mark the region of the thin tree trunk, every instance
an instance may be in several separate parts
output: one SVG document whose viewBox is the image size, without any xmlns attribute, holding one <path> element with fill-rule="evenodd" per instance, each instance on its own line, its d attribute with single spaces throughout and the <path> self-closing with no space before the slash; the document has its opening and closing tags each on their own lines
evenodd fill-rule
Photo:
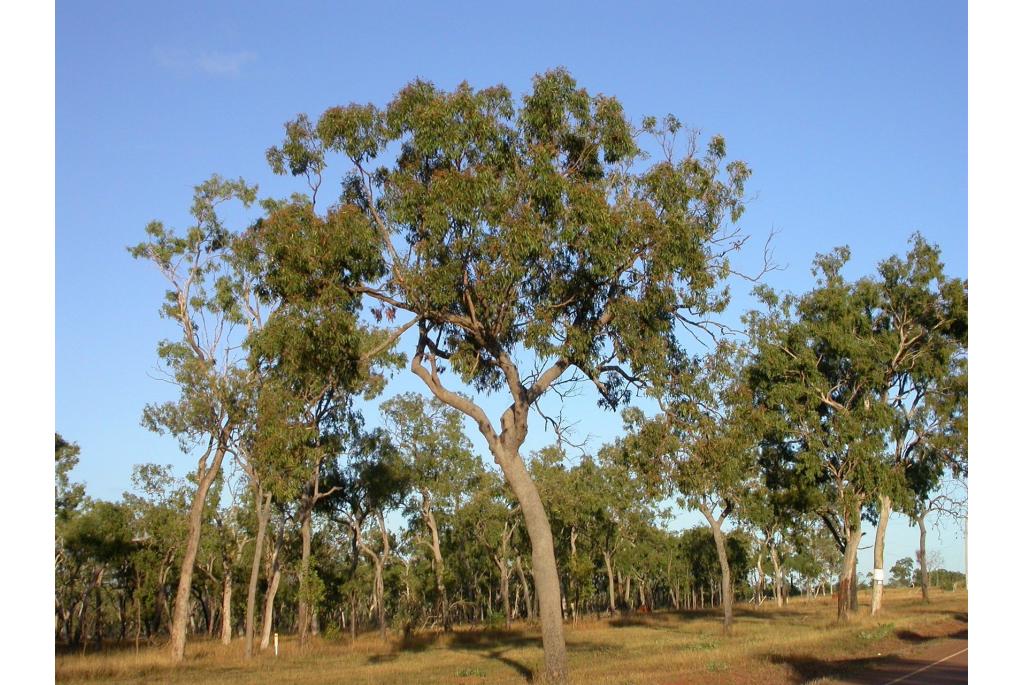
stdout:
<svg viewBox="0 0 1024 685">
<path fill-rule="evenodd" d="M 923 513 L 915 517 L 919 528 L 919 542 L 918 559 L 920 568 L 921 580 L 921 588 L 922 600 L 927 603 L 930 602 L 929 591 L 930 581 L 928 573 L 926 550 L 926 533 L 925 514 Z"/>
<path fill-rule="evenodd" d="M 440 547 L 439 535 L 436 520 L 433 514 L 429 493 L 423 491 L 422 496 L 422 511 L 431 536 L 431 543 L 435 581 L 435 586 L 438 596 L 439 607 L 442 619 L 443 630 L 449 633 L 452 629 L 451 619 L 449 613 L 449 606 L 446 589 L 444 582 L 444 562 Z"/>
<path fill-rule="evenodd" d="M 509 594 L 509 588 L 510 570 L 506 562 L 497 554 L 494 559 L 499 570 L 499 576 L 500 590 L 505 621 L 506 630 L 511 630 L 511 606 Z"/>
<path fill-rule="evenodd" d="M 227 429 L 224 428 L 216 439 L 217 449 L 213 450 L 213 440 L 207 451 L 199 461 L 198 470 L 198 487 L 190 508 L 188 523 L 188 534 L 174 606 L 170 632 L 170 653 L 172 662 L 178 663 L 183 660 L 189 614 L 194 564 L 198 551 L 201 532 L 202 516 L 208 492 L 218 473 L 226 451 Z M 215 457 L 207 470 L 205 463 L 212 450 Z"/>
<path fill-rule="evenodd" d="M 880 498 L 879 517 L 876 529 L 873 553 L 873 560 L 874 564 L 873 573 L 871 609 L 871 616 L 877 615 L 881 609 L 884 584 L 883 579 L 878 577 L 880 571 L 884 574 L 884 551 L 886 530 L 892 507 L 891 498 L 882 494 Z"/>
<path fill-rule="evenodd" d="M 225 565 L 224 571 L 221 615 L 222 613 L 221 630 L 221 640 L 222 644 L 227 645 L 231 643 L 232 629 L 232 596 L 233 590 L 232 573 L 232 569 L 230 565 Z"/>
<path fill-rule="evenodd" d="M 733 593 L 731 573 L 728 557 L 725 537 L 721 527 L 723 522 L 732 509 L 731 505 L 727 505 L 720 517 L 716 518 L 709 507 L 701 504 L 700 509 L 710 526 L 717 551 L 721 574 L 721 604 L 723 612 L 723 631 L 725 635 L 731 635 L 733 620 Z"/>
<path fill-rule="evenodd" d="M 284 524 L 280 525 L 271 558 L 271 563 L 268 572 L 270 583 L 266 593 L 264 604 L 260 650 L 264 650 L 269 646 L 274 616 L 274 603 L 281 577 L 281 556 L 284 540 Z"/>
<path fill-rule="evenodd" d="M 763 568 L 764 547 L 762 546 L 759 550 L 756 563 L 757 579 L 753 594 L 752 603 L 760 605 L 761 601 L 765 576 Z"/>
<path fill-rule="evenodd" d="M 254 652 L 255 622 L 255 608 L 260 565 L 266 532 L 271 512 L 272 502 L 272 494 L 263 492 L 262 487 L 257 487 L 256 499 L 258 523 L 247 595 L 245 625 L 245 658 L 251 658 Z"/>
<path fill-rule="evenodd" d="M 784 601 L 783 595 L 784 589 L 784 581 L 782 572 L 782 568 L 779 557 L 777 548 L 774 544 L 769 547 L 770 557 L 773 567 L 773 593 L 776 605 L 781 608 Z"/>
<path fill-rule="evenodd" d="M 515 565 L 517 574 L 521 585 L 523 589 L 524 598 L 526 609 L 527 621 L 531 623 L 534 619 L 534 612 L 533 601 L 529 585 L 526 578 L 521 562 L 521 558 L 517 555 Z"/>
<path fill-rule="evenodd" d="M 607 550 L 602 550 L 608 582 L 608 590 L 609 600 L 608 609 L 610 614 L 614 615 L 616 611 L 615 592 L 615 580 L 612 565 L 611 556 Z"/>
<path fill-rule="evenodd" d="M 300 528 L 301 538 L 301 554 L 299 584 L 298 611 L 297 610 L 299 643 L 300 647 L 304 647 L 307 643 L 309 626 L 310 612 L 308 593 L 308 577 L 310 564 L 312 525 L 312 504 L 307 502 L 302 511 Z"/>
<path fill-rule="evenodd" d="M 352 643 L 354 646 L 357 635 L 357 602 L 355 590 L 352 590 L 350 601 L 351 608 L 350 635 Z"/>
<path fill-rule="evenodd" d="M 135 592 L 135 610 L 136 615 L 135 636 L 135 652 L 138 653 L 142 627 L 141 612 L 141 604 L 140 589 L 137 582 Z"/>
</svg>

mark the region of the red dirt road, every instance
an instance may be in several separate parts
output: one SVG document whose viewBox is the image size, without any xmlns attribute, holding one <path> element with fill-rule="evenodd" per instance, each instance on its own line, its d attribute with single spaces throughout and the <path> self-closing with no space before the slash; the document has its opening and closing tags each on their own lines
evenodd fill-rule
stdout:
<svg viewBox="0 0 1024 685">
<path fill-rule="evenodd" d="M 830 679 L 829 683 L 840 685 L 954 685 L 968 682 L 968 643 L 966 638 L 956 638 L 940 641 L 911 655 L 883 660 L 859 673 L 844 676 L 840 679 Z"/>
</svg>

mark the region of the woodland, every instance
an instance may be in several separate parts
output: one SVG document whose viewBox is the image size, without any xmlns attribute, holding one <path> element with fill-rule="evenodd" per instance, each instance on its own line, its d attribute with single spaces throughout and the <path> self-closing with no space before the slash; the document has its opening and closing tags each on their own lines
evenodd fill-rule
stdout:
<svg viewBox="0 0 1024 685">
<path fill-rule="evenodd" d="M 562 683 L 571 677 L 565 628 L 592 617 L 712 610 L 725 640 L 732 634 L 738 605 L 783 607 L 795 598 L 828 598 L 836 625 L 883 612 L 887 587 L 911 587 L 926 604 L 937 591 L 966 588 L 966 575 L 944 570 L 927 547 L 927 523 L 967 516 L 967 282 L 947 274 L 939 246 L 914 233 L 905 249 L 864 274 L 850 274 L 850 248 L 825 245 L 813 263 L 814 287 L 798 293 L 776 291 L 771 235 L 758 239 L 742 225 L 750 167 L 727 154 L 725 138 L 690 131 L 671 115 L 630 120 L 615 97 L 591 94 L 563 69 L 540 74 L 520 99 L 502 86 L 445 90 L 414 80 L 384 105 L 351 104 L 289 121 L 266 157 L 271 172 L 295 180 L 290 197 L 264 197 L 250 181 L 213 176 L 195 187 L 190 226 L 176 229 L 155 220 L 129 251 L 166 279 L 166 298 L 154 304 L 177 332 L 156 344 L 157 360 L 177 397 L 141 407 L 143 427 L 177 441 L 195 466 L 183 479 L 169 466 L 141 462 L 132 469 L 132 487 L 119 501 L 94 500 L 70 473 L 83 455 L 71 435 L 55 435 L 55 643 L 74 652 L 159 645 L 171 664 L 181 663 L 195 642 L 242 643 L 246 659 L 274 649 L 275 634 L 293 636 L 299 653 L 319 641 L 351 642 L 371 631 L 385 641 L 474 628 L 497 630 L 536 625 L 543 649 L 542 679 Z M 886 531 L 894 512 L 908 517 L 921 531 L 917 558 L 885 559 Z M 619 414 L 624 432 L 603 446 L 582 444 L 571 425 L 583 413 Z M 698 513 L 703 524 L 679 531 L 671 522 L 676 509 Z M 751 289 L 756 305 L 737 312 L 734 291 Z M 526 453 L 527 432 L 551 437 L 549 446 Z M 874 569 L 857 568 L 857 550 L 873 545 Z M 416 381 L 420 393 L 390 389 L 398 376 Z M 368 401 L 379 401 L 380 421 L 366 420 Z"/>
</svg>

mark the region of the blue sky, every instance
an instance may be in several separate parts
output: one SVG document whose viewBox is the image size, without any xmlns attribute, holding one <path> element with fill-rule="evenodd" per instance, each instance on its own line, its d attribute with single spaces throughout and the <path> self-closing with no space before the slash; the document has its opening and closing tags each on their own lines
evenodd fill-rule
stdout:
<svg viewBox="0 0 1024 685">
<path fill-rule="evenodd" d="M 755 173 L 748 186 L 753 197 L 742 226 L 760 238 L 776 228 L 775 257 L 789 268 L 769 275 L 768 284 L 800 292 L 812 283 L 808 268 L 815 253 L 846 243 L 853 249 L 849 276 L 865 274 L 881 259 L 902 250 L 914 230 L 941 246 L 949 274 L 967 275 L 967 3 L 938 2 L 856 3 L 786 2 L 579 3 L 561 8 L 526 1 L 487 8 L 484 3 L 322 3 L 92 3 L 64 3 L 56 7 L 56 429 L 83 448 L 76 475 L 95 497 L 116 498 L 128 487 L 132 463 L 174 463 L 183 473 L 190 465 L 173 440 L 148 433 L 138 425 L 143 404 L 172 397 L 173 388 L 153 378 L 156 342 L 174 331 L 156 315 L 164 286 L 153 269 L 130 258 L 124 247 L 142 239 L 144 225 L 154 219 L 185 226 L 193 186 L 214 172 L 259 183 L 262 195 L 290 192 L 296 186 L 269 173 L 263 151 L 280 140 L 283 123 L 303 111 L 315 116 L 328 106 L 356 101 L 383 104 L 406 82 L 418 76 L 449 88 L 466 79 L 475 87 L 503 83 L 521 95 L 536 72 L 565 65 L 588 90 L 617 96 L 632 118 L 670 112 L 707 134 L 724 134 L 731 156 L 747 161 Z M 595 447 L 618 432 L 618 421 L 585 401 L 574 409 Z M 916 533 L 900 518 L 891 523 L 886 566 L 915 549 Z M 949 568 L 963 569 L 963 541 L 954 530 L 943 530 L 937 546 Z M 420 387 L 403 372 L 384 395 Z M 528 444 L 534 449 L 550 441 L 537 422 Z M 871 567 L 865 551 L 860 569 Z"/>
</svg>

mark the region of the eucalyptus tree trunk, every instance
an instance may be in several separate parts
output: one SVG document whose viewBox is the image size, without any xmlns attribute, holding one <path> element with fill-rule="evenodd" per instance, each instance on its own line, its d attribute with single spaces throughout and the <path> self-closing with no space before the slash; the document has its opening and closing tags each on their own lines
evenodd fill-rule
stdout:
<svg viewBox="0 0 1024 685">
<path fill-rule="evenodd" d="M 268 572 L 270 583 L 265 596 L 260 647 L 261 651 L 269 646 L 274 616 L 274 604 L 281 577 L 281 556 L 284 540 L 284 524 L 279 527 L 278 533 L 272 553 L 270 566 Z"/>
<path fill-rule="evenodd" d="M 299 643 L 300 647 L 305 646 L 307 642 L 311 615 L 308 594 L 312 528 L 312 505 L 303 507 L 301 514 L 300 532 L 301 536 L 301 555 L 299 581 L 298 609 L 297 614 Z"/>
<path fill-rule="evenodd" d="M 849 621 L 849 613 L 852 594 L 850 586 L 856 582 L 856 562 L 858 547 L 861 537 L 861 524 L 860 507 L 856 506 L 854 511 L 848 515 L 844 523 L 845 540 L 843 552 L 843 560 L 839 583 L 839 591 L 837 595 L 837 603 L 838 621 L 843 622 Z"/>
<path fill-rule="evenodd" d="M 223 428 L 216 440 L 216 450 L 212 439 L 206 453 L 200 458 L 198 468 L 198 487 L 190 508 L 188 523 L 188 533 L 174 606 L 170 631 L 170 653 L 172 662 L 178 663 L 183 660 L 189 614 L 194 566 L 199 546 L 203 512 L 208 492 L 218 473 L 227 449 L 227 428 Z M 206 462 L 212 451 L 214 456 L 212 462 L 207 469 Z"/>
<path fill-rule="evenodd" d="M 879 518 L 876 529 L 873 553 L 873 576 L 872 587 L 871 616 L 877 615 L 881 608 L 884 584 L 883 580 L 877 577 L 877 571 L 882 570 L 884 574 L 884 551 L 886 530 L 892 508 L 891 498 L 882 494 L 880 498 Z"/>
<path fill-rule="evenodd" d="M 377 611 L 380 636 L 383 641 L 387 636 L 387 629 L 384 599 L 383 569 L 390 554 L 390 545 L 388 533 L 382 512 L 377 510 L 373 512 L 382 538 L 382 550 L 379 554 L 366 545 L 362 538 L 360 526 L 355 524 L 350 524 L 358 547 L 371 560 L 374 570 L 374 579 L 373 598 Z"/>
<path fill-rule="evenodd" d="M 570 603 L 571 616 L 574 626 L 578 621 L 578 592 L 575 574 L 576 562 L 576 546 L 577 532 L 575 526 L 570 526 L 570 559 L 568 579 L 568 595 Z"/>
<path fill-rule="evenodd" d="M 926 536 L 925 513 L 914 516 L 919 528 L 919 549 L 917 554 L 920 568 L 921 580 L 921 588 L 922 600 L 927 603 L 930 602 L 929 589 L 929 580 L 926 551 Z"/>
<path fill-rule="evenodd" d="M 502 602 L 503 611 L 505 616 L 505 624 L 506 630 L 511 630 L 511 606 L 509 594 L 511 571 L 501 553 L 494 555 L 494 560 L 498 568 L 499 574 L 499 585 Z"/>
<path fill-rule="evenodd" d="M 781 608 L 784 603 L 784 581 L 782 572 L 782 568 L 779 557 L 777 548 L 774 544 L 769 547 L 770 557 L 773 567 L 773 593 L 776 605 Z"/>
<path fill-rule="evenodd" d="M 222 615 L 221 628 L 221 640 L 222 644 L 226 645 L 230 644 L 232 633 L 232 595 L 233 591 L 232 572 L 232 565 L 225 564 L 223 572 L 224 573 L 222 595 L 222 604 L 221 611 Z"/>
<path fill-rule="evenodd" d="M 716 518 L 709 507 L 702 504 L 700 508 L 711 528 L 720 566 L 721 576 L 721 588 L 720 597 L 723 614 L 723 631 L 725 635 L 731 635 L 733 620 L 733 591 L 731 573 L 728 557 L 725 536 L 722 530 L 722 523 L 731 510 L 731 506 L 726 507 L 723 514 Z"/>
<path fill-rule="evenodd" d="M 568 680 L 568 662 L 563 629 L 560 585 L 550 523 L 535 484 L 519 453 L 527 436 L 529 408 L 571 364 L 563 357 L 539 376 L 529 388 L 524 385 L 514 362 L 503 352 L 497 353 L 497 360 L 512 395 L 512 405 L 502 414 L 500 435 L 494 428 L 485 412 L 470 400 L 446 389 L 441 383 L 433 353 L 429 355 L 430 372 L 422 363 L 425 351 L 432 345 L 425 328 L 421 328 L 417 351 L 412 360 L 411 369 L 427 386 L 437 398 L 473 419 L 478 427 L 520 506 L 531 543 L 532 567 L 538 600 L 545 663 L 544 679 L 559 684 Z"/>
<path fill-rule="evenodd" d="M 853 561 L 853 566 L 852 579 L 850 591 L 850 610 L 856 612 L 859 608 L 859 588 L 858 555 L 855 554 Z"/>
<path fill-rule="evenodd" d="M 439 607 L 442 619 L 443 628 L 445 632 L 450 632 L 452 628 L 451 619 L 449 613 L 449 606 L 446 589 L 444 582 L 444 560 L 441 552 L 439 536 L 436 520 L 433 514 L 430 496 L 428 492 L 422 490 L 421 494 L 422 502 L 422 512 L 431 536 L 431 546 L 433 558 L 433 564 L 435 579 L 435 586 L 438 596 Z"/>
<path fill-rule="evenodd" d="M 258 523 L 247 595 L 245 625 L 245 656 L 250 659 L 253 655 L 255 628 L 255 608 L 260 565 L 266 532 L 271 512 L 272 500 L 272 494 L 263 492 L 262 487 L 258 487 L 256 495 L 257 517 Z"/>
<path fill-rule="evenodd" d="M 514 533 L 516 526 L 506 521 L 503 528 L 502 537 L 499 549 L 494 558 L 499 570 L 500 585 L 506 629 L 510 631 L 512 622 L 509 590 L 512 570 L 509 563 L 509 550 L 511 537 Z"/>
<path fill-rule="evenodd" d="M 608 592 L 609 598 L 608 609 L 610 614 L 614 615 L 616 611 L 615 592 L 615 580 L 612 565 L 611 556 L 607 550 L 602 550 L 608 582 Z"/>
<path fill-rule="evenodd" d="M 763 567 L 764 547 L 762 546 L 759 550 L 756 566 L 758 577 L 755 596 L 756 604 L 759 606 L 763 600 L 765 581 L 765 575 Z"/>
<path fill-rule="evenodd" d="M 553 537 L 548 519 L 536 487 L 519 454 L 517 445 L 515 451 L 505 451 L 497 461 L 520 505 L 531 544 L 533 574 L 539 602 L 539 610 L 545 659 L 545 675 L 551 682 L 564 682 L 568 677 L 568 663 L 562 623 L 560 584 L 554 552 Z"/>
<path fill-rule="evenodd" d="M 528 582 L 521 563 L 521 558 L 517 555 L 515 565 L 517 574 L 523 590 L 527 621 L 531 623 L 534 619 L 534 607 L 533 600 Z"/>
</svg>

